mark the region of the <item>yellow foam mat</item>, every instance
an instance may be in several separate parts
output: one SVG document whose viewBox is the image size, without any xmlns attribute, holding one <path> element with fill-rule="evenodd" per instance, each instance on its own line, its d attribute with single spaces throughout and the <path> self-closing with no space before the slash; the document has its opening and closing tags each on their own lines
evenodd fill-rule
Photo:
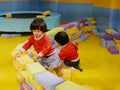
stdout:
<svg viewBox="0 0 120 90">
<path fill-rule="evenodd" d="M 100 44 L 100 39 L 93 35 L 83 42 L 79 44 L 79 54 L 81 63 L 80 64 L 83 69 L 83 72 L 74 72 L 73 74 L 72 81 L 81 85 L 85 84 L 89 86 L 95 90 L 120 90 L 120 86 L 119 88 L 120 82 L 120 54 L 114 54 L 114 55 L 109 53 L 106 48 L 102 48 Z M 11 53 L 13 50 L 18 44 L 23 42 L 28 39 L 29 36 L 19 36 L 21 37 L 11 38 L 4 38 L 0 37 L 0 43 L 1 41 L 0 48 L 0 85 L 0 89 L 3 90 L 20 90 L 20 86 L 16 79 L 16 72 L 13 66 L 13 60 L 11 54 Z M 75 78 L 74 76 L 75 74 Z M 4 47 L 6 48 L 3 48 Z M 4 51 L 6 52 L 3 52 Z"/>
</svg>

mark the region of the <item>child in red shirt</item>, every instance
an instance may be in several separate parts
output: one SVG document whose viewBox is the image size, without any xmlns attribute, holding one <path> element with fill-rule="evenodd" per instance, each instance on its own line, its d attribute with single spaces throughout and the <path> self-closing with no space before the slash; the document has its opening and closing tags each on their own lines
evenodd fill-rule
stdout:
<svg viewBox="0 0 120 90">
<path fill-rule="evenodd" d="M 37 54 L 38 55 L 33 57 L 34 61 L 38 61 L 46 68 L 54 68 L 56 72 L 57 73 L 58 73 L 56 68 L 60 65 L 61 65 L 61 62 L 59 58 L 57 53 L 56 52 L 55 48 L 52 46 L 52 42 L 51 41 L 47 35 L 44 33 L 47 31 L 47 27 L 46 24 L 43 19 L 37 18 L 33 20 L 30 26 L 30 30 L 34 33 L 33 34 L 22 47 L 20 51 L 15 55 L 15 59 L 16 58 L 21 56 L 23 52 L 27 51 L 32 45 L 37 53 Z"/>
<path fill-rule="evenodd" d="M 78 47 L 70 41 L 66 32 L 62 31 L 60 32 L 58 32 L 55 36 L 54 38 L 56 42 L 57 42 L 60 47 L 60 49 L 59 54 L 58 54 L 60 59 L 63 60 L 64 64 L 69 67 L 74 67 L 74 68 L 79 70 L 82 71 L 82 70 L 79 66 L 80 61 L 77 50 L 78 50 Z"/>
</svg>

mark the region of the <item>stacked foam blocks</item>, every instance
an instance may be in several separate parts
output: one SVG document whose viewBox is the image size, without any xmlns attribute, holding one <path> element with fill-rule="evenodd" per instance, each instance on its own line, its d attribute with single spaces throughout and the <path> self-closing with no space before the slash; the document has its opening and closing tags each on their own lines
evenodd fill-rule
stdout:
<svg viewBox="0 0 120 90">
<path fill-rule="evenodd" d="M 29 50 L 16 60 L 13 60 L 13 64 L 15 69 L 16 69 L 17 75 L 17 79 L 20 84 L 20 90 L 91 90 L 90 87 L 78 84 L 74 82 L 73 83 L 75 76 L 74 78 L 73 72 L 78 72 L 78 74 L 81 73 L 76 70 L 64 69 L 62 69 L 63 77 L 61 78 L 57 76 L 55 75 L 57 74 L 48 71 L 42 67 L 40 63 L 36 62 L 35 62 L 29 57 L 33 57 L 36 53 L 37 54 L 34 50 L 32 46 Z M 64 25 L 59 27 L 57 27 L 45 33 L 51 38 L 53 46 L 57 47 L 55 46 L 57 45 L 54 40 L 54 36 L 57 32 L 62 31 L 64 31 L 68 33 L 70 40 L 74 42 L 77 45 L 89 38 L 90 35 L 95 33 L 97 31 L 95 26 L 96 22 L 94 18 L 81 18 L 83 19 L 75 20 L 75 21 Z M 20 44 L 13 50 L 12 55 L 13 57 L 15 54 L 21 47 L 25 42 L 21 44 Z"/>
<path fill-rule="evenodd" d="M 66 33 L 68 34 L 71 41 L 72 41 L 77 45 L 88 39 L 89 37 L 90 36 L 95 33 L 96 30 L 97 32 L 96 28 L 96 24 L 95 26 L 96 22 L 94 18 L 81 18 L 83 19 L 79 19 L 69 23 L 63 25 L 59 27 L 57 27 L 47 32 L 47 35 L 51 38 L 52 42 L 53 45 L 56 46 L 56 44 L 54 40 L 54 36 L 57 32 L 62 31 L 68 32 Z"/>
<path fill-rule="evenodd" d="M 101 39 L 101 43 L 102 47 L 107 48 L 108 51 L 112 54 L 120 54 L 120 33 L 116 32 L 115 30 L 107 29 L 105 33 L 102 34 Z"/>
<path fill-rule="evenodd" d="M 17 73 L 17 80 L 20 84 L 20 90 L 69 90 L 67 89 L 72 90 L 90 90 L 89 87 L 83 86 L 71 81 L 71 70 L 67 69 L 69 70 L 66 69 L 66 71 L 63 69 L 64 78 L 62 78 L 57 76 L 53 73 L 48 71 L 38 62 L 34 62 L 28 55 L 29 54 L 23 54 L 23 55 L 15 60 L 13 60 L 13 64 L 15 69 Z"/>
</svg>

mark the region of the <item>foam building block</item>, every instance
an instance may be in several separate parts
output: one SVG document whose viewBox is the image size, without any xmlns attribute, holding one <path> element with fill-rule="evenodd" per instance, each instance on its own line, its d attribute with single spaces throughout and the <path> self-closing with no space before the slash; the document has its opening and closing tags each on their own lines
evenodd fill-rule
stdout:
<svg viewBox="0 0 120 90">
<path fill-rule="evenodd" d="M 29 85 L 24 82 L 22 82 L 22 87 L 23 85 L 24 90 L 31 90 L 32 89 Z"/>
<path fill-rule="evenodd" d="M 64 30 L 66 30 L 74 26 L 74 24 L 73 23 L 70 23 L 66 24 L 60 27 L 64 28 Z"/>
<path fill-rule="evenodd" d="M 82 31 L 80 30 L 75 26 L 71 28 L 66 30 L 66 32 L 69 36 L 70 40 L 74 40 L 80 37 Z"/>
<path fill-rule="evenodd" d="M 120 44 L 120 40 L 118 40 L 114 38 L 113 37 L 113 41 L 117 44 Z"/>
<path fill-rule="evenodd" d="M 35 75 L 34 77 L 36 82 L 40 84 L 45 90 L 55 90 L 56 86 L 63 82 L 64 80 L 61 78 L 57 76 L 50 72 L 46 71 L 47 72 L 43 72 Z"/>
<path fill-rule="evenodd" d="M 91 33 L 92 32 L 93 33 L 97 33 L 99 31 L 96 29 L 92 29 Z"/>
<path fill-rule="evenodd" d="M 13 50 L 11 54 L 13 58 L 19 50 L 15 50 L 17 49 Z"/>
<path fill-rule="evenodd" d="M 88 22 L 95 25 L 96 23 L 96 22 L 95 18 L 86 18 Z"/>
<path fill-rule="evenodd" d="M 40 73 L 46 71 L 46 70 L 39 62 L 35 62 L 35 63 L 26 64 L 26 71 L 29 77 L 29 78 L 33 78 L 35 74 Z"/>
<path fill-rule="evenodd" d="M 18 66 L 16 60 L 13 60 L 13 66 L 16 70 L 17 72 L 18 70 Z"/>
<path fill-rule="evenodd" d="M 88 20 L 85 18 L 80 19 L 74 21 L 80 23 L 78 24 L 83 23 L 83 26 L 85 26 L 85 22 Z"/>
<path fill-rule="evenodd" d="M 25 80 L 29 80 L 29 77 L 26 71 L 27 70 L 20 70 L 20 74 L 24 77 Z"/>
<path fill-rule="evenodd" d="M 107 34 L 105 33 L 104 33 L 100 32 L 102 33 L 97 33 L 96 36 L 100 38 L 102 38 Z"/>
<path fill-rule="evenodd" d="M 86 35 L 81 35 L 80 39 L 83 41 L 84 41 L 89 37 Z"/>
<path fill-rule="evenodd" d="M 64 28 L 60 27 L 57 27 L 53 29 L 48 32 L 45 33 L 50 37 L 54 37 L 54 36 L 57 32 L 64 31 Z"/>
<path fill-rule="evenodd" d="M 115 46 L 115 42 L 112 40 L 107 40 L 107 46 Z"/>
<path fill-rule="evenodd" d="M 107 45 L 107 41 L 105 39 L 101 39 L 101 46 L 105 48 Z"/>
<path fill-rule="evenodd" d="M 78 27 L 79 25 L 79 23 L 77 22 L 72 22 L 68 24 L 74 24 L 74 26 Z"/>
<path fill-rule="evenodd" d="M 119 33 L 115 31 L 111 33 L 111 35 L 118 34 L 119 34 Z"/>
<path fill-rule="evenodd" d="M 116 47 L 119 51 L 120 49 L 120 44 L 116 44 Z"/>
<path fill-rule="evenodd" d="M 31 90 L 36 90 L 36 89 L 30 82 L 26 81 L 25 83 L 30 87 L 31 87 Z"/>
<path fill-rule="evenodd" d="M 78 84 L 71 81 L 67 81 L 69 80 L 65 81 L 57 86 L 56 85 L 56 90 L 90 90 L 90 89 L 84 86 L 82 86 Z"/>
<path fill-rule="evenodd" d="M 76 45 L 77 45 L 83 42 L 83 39 L 82 41 L 79 37 L 78 39 L 71 41 Z"/>
<path fill-rule="evenodd" d="M 62 74 L 62 78 L 65 80 L 71 80 L 72 76 L 71 78 L 72 73 L 71 69 L 63 69 L 61 70 Z"/>
<path fill-rule="evenodd" d="M 119 50 L 114 46 L 110 46 L 112 47 L 108 47 L 108 51 L 112 54 L 119 54 Z"/>
<path fill-rule="evenodd" d="M 12 14 L 6 14 L 6 18 L 12 18 Z"/>
<path fill-rule="evenodd" d="M 45 89 L 34 80 L 35 79 L 30 78 L 29 81 L 32 86 L 35 87 L 36 90 L 43 90 Z"/>
<path fill-rule="evenodd" d="M 24 78 L 21 74 L 17 72 L 16 79 L 17 77 L 17 80 L 19 83 L 24 82 L 25 79 Z"/>
<path fill-rule="evenodd" d="M 23 85 L 22 87 L 22 83 L 20 83 L 20 90 L 24 90 Z"/>
<path fill-rule="evenodd" d="M 34 61 L 26 54 L 24 55 L 23 55 L 20 57 L 16 58 L 16 63 L 20 69 L 21 70 L 25 70 L 25 65 L 29 63 L 33 63 Z"/>
<path fill-rule="evenodd" d="M 103 38 L 106 40 L 113 40 L 113 39 L 112 35 L 108 34 L 106 34 Z"/>
<path fill-rule="evenodd" d="M 113 37 L 118 40 L 120 40 L 120 34 L 114 34 Z"/>
<path fill-rule="evenodd" d="M 109 34 L 110 34 L 115 31 L 111 29 L 106 29 L 106 33 Z"/>
</svg>

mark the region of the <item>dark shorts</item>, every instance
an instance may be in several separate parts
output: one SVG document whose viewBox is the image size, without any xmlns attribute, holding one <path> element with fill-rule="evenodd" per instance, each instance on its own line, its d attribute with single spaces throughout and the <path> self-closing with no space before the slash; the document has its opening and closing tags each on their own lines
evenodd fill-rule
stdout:
<svg viewBox="0 0 120 90">
<path fill-rule="evenodd" d="M 67 66 L 72 67 L 79 66 L 80 60 L 76 61 L 77 62 L 72 62 L 68 60 L 64 60 L 64 64 Z"/>
</svg>

